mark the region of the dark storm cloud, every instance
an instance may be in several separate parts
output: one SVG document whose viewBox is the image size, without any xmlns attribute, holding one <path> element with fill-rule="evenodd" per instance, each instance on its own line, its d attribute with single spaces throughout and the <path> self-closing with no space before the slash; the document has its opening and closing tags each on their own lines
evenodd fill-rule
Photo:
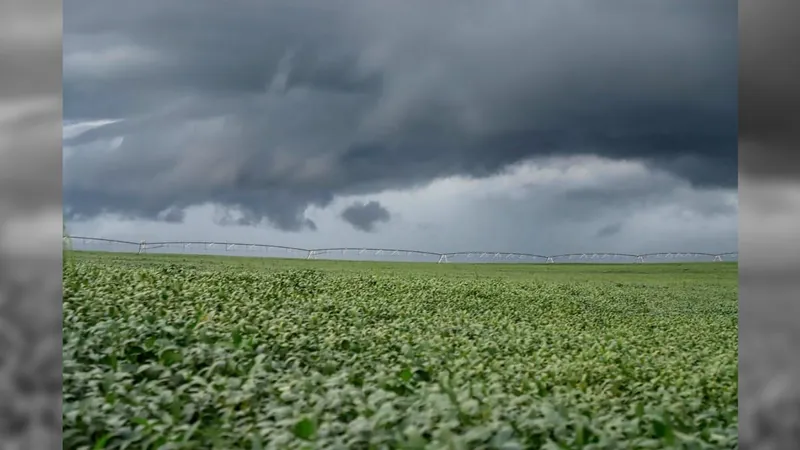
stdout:
<svg viewBox="0 0 800 450">
<path fill-rule="evenodd" d="M 64 108 L 66 120 L 126 119 L 64 141 L 69 147 L 124 136 L 118 149 L 99 152 L 77 151 L 65 161 L 64 199 L 72 217 L 91 217 L 104 211 L 150 218 L 165 217 L 163 212 L 209 201 L 230 207 L 252 224 L 264 219 L 285 230 L 299 230 L 311 226 L 303 214 L 308 205 L 327 206 L 336 195 L 365 194 L 417 185 L 448 175 L 488 176 L 524 160 L 544 156 L 594 154 L 617 159 L 635 159 L 678 175 L 701 187 L 737 186 L 736 3 L 725 0 L 657 2 L 613 1 L 575 7 L 564 2 L 503 1 L 494 3 L 443 1 L 423 3 L 340 0 L 329 2 L 208 2 L 119 2 L 76 0 L 65 8 Z"/>
<path fill-rule="evenodd" d="M 341 214 L 342 218 L 358 230 L 368 232 L 374 231 L 375 227 L 378 223 L 387 222 L 391 219 L 391 213 L 377 201 L 371 201 L 366 203 L 356 202 L 347 207 Z"/>
<path fill-rule="evenodd" d="M 789 179 L 800 177 L 800 155 L 797 150 L 800 140 L 800 113 L 797 107 L 800 102 L 800 87 L 797 82 L 800 77 L 800 56 L 795 47 L 800 40 L 800 32 L 795 19 L 800 13 L 800 3 L 787 0 L 741 1 L 739 85 L 739 100 L 741 109 L 739 115 L 740 145 L 740 158 L 743 173 L 760 178 L 775 177 Z"/>
</svg>

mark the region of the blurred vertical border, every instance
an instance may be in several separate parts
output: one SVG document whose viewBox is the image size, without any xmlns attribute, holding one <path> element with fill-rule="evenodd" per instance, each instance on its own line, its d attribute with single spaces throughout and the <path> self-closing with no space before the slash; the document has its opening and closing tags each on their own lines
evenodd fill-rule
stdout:
<svg viewBox="0 0 800 450">
<path fill-rule="evenodd" d="M 61 140 L 62 134 L 62 4 L 60 0 L 1 0 L 0 5 L 0 449 L 61 449 L 62 315 L 61 303 L 62 227 L 61 198 L 62 172 Z"/>
<path fill-rule="evenodd" d="M 800 284 L 800 51 L 796 48 L 800 42 L 800 29 L 797 25 L 800 9 L 800 2 L 785 0 L 744 0 L 739 2 L 739 210 L 740 284 L 739 315 L 739 399 L 740 449 L 800 449 Z"/>
</svg>

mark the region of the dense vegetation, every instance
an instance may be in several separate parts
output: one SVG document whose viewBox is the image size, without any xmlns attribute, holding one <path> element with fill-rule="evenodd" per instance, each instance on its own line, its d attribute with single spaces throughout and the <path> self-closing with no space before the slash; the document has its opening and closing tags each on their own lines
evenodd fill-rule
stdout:
<svg viewBox="0 0 800 450">
<path fill-rule="evenodd" d="M 735 448 L 737 443 L 737 301 L 736 266 L 725 263 L 689 265 L 402 265 L 206 258 L 75 254 L 64 268 L 64 355 L 63 378 L 64 448 L 192 449 L 323 448 L 488 448 L 507 449 L 540 448 Z"/>
</svg>

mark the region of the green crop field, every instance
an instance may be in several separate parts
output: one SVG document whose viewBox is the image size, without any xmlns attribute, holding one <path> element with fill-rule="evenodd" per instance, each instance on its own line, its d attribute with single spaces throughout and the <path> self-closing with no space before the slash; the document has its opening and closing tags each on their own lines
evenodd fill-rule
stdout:
<svg viewBox="0 0 800 450">
<path fill-rule="evenodd" d="M 63 448 L 196 449 L 391 449 L 534 449 L 737 448 L 737 414 L 737 265 L 728 263 L 571 265 L 375 263 L 180 256 L 69 253 L 64 267 Z"/>
</svg>

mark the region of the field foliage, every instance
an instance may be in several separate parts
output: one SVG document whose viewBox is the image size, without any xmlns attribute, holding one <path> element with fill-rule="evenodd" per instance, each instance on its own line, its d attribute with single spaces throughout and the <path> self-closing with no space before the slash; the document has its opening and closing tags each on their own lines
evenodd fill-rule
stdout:
<svg viewBox="0 0 800 450">
<path fill-rule="evenodd" d="M 323 448 L 358 449 L 401 448 L 412 449 L 735 448 L 737 444 L 737 301 L 736 266 L 724 263 L 689 265 L 414 265 L 141 256 L 75 254 L 64 270 L 64 351 L 63 384 L 64 448 L 194 449 Z"/>
</svg>

